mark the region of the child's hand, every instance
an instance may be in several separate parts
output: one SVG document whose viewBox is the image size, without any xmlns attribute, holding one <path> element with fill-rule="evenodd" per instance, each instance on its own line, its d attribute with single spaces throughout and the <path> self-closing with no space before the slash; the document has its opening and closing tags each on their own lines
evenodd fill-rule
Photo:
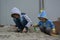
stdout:
<svg viewBox="0 0 60 40">
<path fill-rule="evenodd" d="M 37 27 L 37 25 L 33 25 L 33 27 Z"/>
<path fill-rule="evenodd" d="M 26 32 L 26 28 L 25 29 L 24 27 L 23 32 Z"/>
<path fill-rule="evenodd" d="M 56 31 L 54 27 L 52 30 L 53 33 L 56 33 Z"/>
<path fill-rule="evenodd" d="M 53 28 L 51 34 L 51 36 L 56 36 L 56 32 L 55 28 Z"/>
</svg>

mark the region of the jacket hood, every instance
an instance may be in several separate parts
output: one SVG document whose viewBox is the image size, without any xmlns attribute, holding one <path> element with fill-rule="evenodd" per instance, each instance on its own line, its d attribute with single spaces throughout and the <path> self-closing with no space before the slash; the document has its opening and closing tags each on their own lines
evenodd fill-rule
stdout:
<svg viewBox="0 0 60 40">
<path fill-rule="evenodd" d="M 42 12 L 38 14 L 38 17 L 45 18 L 47 19 L 47 15 L 45 10 L 42 11 Z"/>
<path fill-rule="evenodd" d="M 15 13 L 21 15 L 21 12 L 18 8 L 14 7 L 13 9 L 12 7 L 11 14 L 13 14 Z"/>
</svg>

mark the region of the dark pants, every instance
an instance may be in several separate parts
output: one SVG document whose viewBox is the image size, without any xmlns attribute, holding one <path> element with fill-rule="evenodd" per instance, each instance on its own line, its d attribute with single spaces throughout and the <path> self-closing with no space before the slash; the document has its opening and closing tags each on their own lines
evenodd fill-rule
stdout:
<svg viewBox="0 0 60 40">
<path fill-rule="evenodd" d="M 17 19 L 13 21 L 15 22 L 17 27 L 18 27 L 18 31 L 22 32 L 25 27 L 28 32 L 28 27 L 25 26 L 28 22 L 23 15 L 23 21 L 21 22 L 22 21 L 18 18 L 15 18 Z"/>
<path fill-rule="evenodd" d="M 19 28 L 18 26 L 18 31 L 21 32 L 22 32 L 24 28 L 26 28 L 26 32 L 28 32 L 28 27 L 24 26 L 20 26 Z"/>
<path fill-rule="evenodd" d="M 40 27 L 41 32 L 45 32 L 43 33 L 50 35 L 51 29 L 50 27 Z"/>
</svg>

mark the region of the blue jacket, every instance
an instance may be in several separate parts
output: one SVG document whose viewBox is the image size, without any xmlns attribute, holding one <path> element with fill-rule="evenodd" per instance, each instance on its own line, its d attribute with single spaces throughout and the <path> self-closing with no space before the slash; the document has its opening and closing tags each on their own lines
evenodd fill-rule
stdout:
<svg viewBox="0 0 60 40">
<path fill-rule="evenodd" d="M 55 26 L 51 20 L 47 20 L 45 23 L 41 21 L 37 24 L 41 27 L 48 27 L 46 28 L 50 27 L 51 29 L 55 28 Z"/>
</svg>

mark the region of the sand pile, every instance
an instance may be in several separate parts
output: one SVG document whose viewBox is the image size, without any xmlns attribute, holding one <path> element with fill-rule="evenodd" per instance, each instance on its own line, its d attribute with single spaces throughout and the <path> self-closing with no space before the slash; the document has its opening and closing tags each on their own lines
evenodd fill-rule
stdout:
<svg viewBox="0 0 60 40">
<path fill-rule="evenodd" d="M 60 39 L 59 35 L 58 37 L 53 37 L 45 34 L 39 31 L 40 32 L 34 32 L 34 31 L 26 33 L 18 33 L 13 31 L 15 30 L 14 27 L 12 27 L 8 26 L 10 27 L 6 26 L 4 27 L 0 27 L 0 40 L 60 40 L 59 37 Z M 32 28 L 31 28 L 32 30 L 34 29 Z M 31 31 L 31 30 L 30 29 L 30 31 Z"/>
</svg>

